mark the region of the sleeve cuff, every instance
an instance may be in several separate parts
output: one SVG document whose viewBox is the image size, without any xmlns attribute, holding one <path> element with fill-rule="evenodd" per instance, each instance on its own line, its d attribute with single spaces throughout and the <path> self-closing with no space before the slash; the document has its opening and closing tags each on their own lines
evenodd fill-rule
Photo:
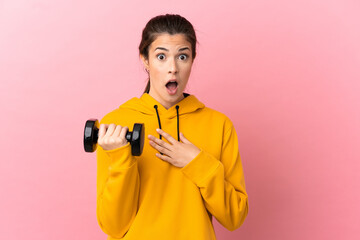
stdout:
<svg viewBox="0 0 360 240">
<path fill-rule="evenodd" d="M 198 186 L 200 186 L 201 182 L 205 180 L 212 175 L 215 171 L 222 163 L 211 155 L 205 152 L 201 149 L 201 152 L 189 163 L 184 167 L 181 170 L 184 174 L 186 176 L 193 182 Z"/>
<path fill-rule="evenodd" d="M 111 162 L 109 168 L 109 170 L 116 169 L 127 169 L 131 167 L 135 162 L 136 161 L 132 155 L 131 152 L 131 146 L 129 142 L 127 144 L 119 148 L 114 149 L 110 150 L 104 150 L 104 151 L 109 157 Z"/>
</svg>

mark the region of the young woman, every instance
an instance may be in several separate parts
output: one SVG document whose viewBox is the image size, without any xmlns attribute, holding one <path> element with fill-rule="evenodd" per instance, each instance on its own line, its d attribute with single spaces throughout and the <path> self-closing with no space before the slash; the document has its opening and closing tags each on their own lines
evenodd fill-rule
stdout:
<svg viewBox="0 0 360 240">
<path fill-rule="evenodd" d="M 248 197 L 246 191 L 236 132 L 232 123 L 224 114 L 206 107 L 195 96 L 184 92 L 196 53 L 196 37 L 192 24 L 180 15 L 167 15 L 156 16 L 148 22 L 142 33 L 142 40 L 139 47 L 141 59 L 149 76 L 149 81 L 144 93 L 140 98 L 132 98 L 117 109 L 107 114 L 100 122 L 97 156 L 98 161 L 97 190 L 97 216 L 100 227 L 112 239 L 140 240 L 148 239 L 211 240 L 216 238 L 212 223 L 212 215 L 227 229 L 234 230 L 244 222 L 248 212 Z M 145 123 L 145 141 L 142 156 L 132 156 L 130 144 L 126 141 L 125 136 L 129 126 L 137 122 Z"/>
</svg>

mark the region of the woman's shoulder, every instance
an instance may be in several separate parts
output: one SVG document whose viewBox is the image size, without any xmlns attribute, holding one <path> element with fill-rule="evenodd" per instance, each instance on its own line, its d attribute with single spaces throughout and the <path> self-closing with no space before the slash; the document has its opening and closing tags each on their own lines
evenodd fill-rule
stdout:
<svg viewBox="0 0 360 240">
<path fill-rule="evenodd" d="M 231 120 L 226 114 L 221 111 L 214 109 L 210 107 L 205 106 L 202 111 L 204 115 L 208 115 L 205 117 L 208 117 L 216 121 L 222 122 L 224 124 L 230 127 L 230 126 L 234 125 L 233 124 Z"/>
<path fill-rule="evenodd" d="M 208 120 L 211 121 L 215 121 L 219 123 L 223 123 L 226 125 L 232 125 L 232 123 L 228 116 L 221 111 L 208 106 L 208 103 L 202 101 L 201 99 L 194 95 L 192 95 L 194 100 L 190 103 L 194 102 L 201 105 L 201 107 L 197 109 L 198 110 L 194 112 L 200 114 L 203 118 Z"/>
<path fill-rule="evenodd" d="M 122 120 L 129 118 L 133 113 L 132 114 L 133 110 L 134 109 L 123 107 L 126 106 L 131 102 L 138 100 L 138 98 L 133 98 L 121 104 L 117 107 L 106 113 L 101 120 L 100 123 L 108 124 L 111 123 L 115 123 L 119 121 L 117 120 L 124 119 Z"/>
<path fill-rule="evenodd" d="M 100 124 L 108 124 L 113 123 L 115 119 L 119 119 L 117 118 L 121 115 L 119 111 L 119 108 L 115 108 L 117 109 L 114 109 L 104 115 L 100 121 Z"/>
</svg>

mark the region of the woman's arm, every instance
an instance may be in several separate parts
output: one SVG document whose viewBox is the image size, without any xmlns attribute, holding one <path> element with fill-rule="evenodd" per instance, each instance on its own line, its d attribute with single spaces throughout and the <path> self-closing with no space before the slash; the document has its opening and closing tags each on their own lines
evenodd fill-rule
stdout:
<svg viewBox="0 0 360 240">
<path fill-rule="evenodd" d="M 221 156 L 219 160 L 210 154 L 202 150 L 193 160 L 182 169 L 183 173 L 198 186 L 204 199 L 205 206 L 208 210 L 223 226 L 232 231 L 241 226 L 245 219 L 248 213 L 248 196 L 246 192 L 242 165 L 238 148 L 238 141 L 236 131 L 232 124 L 228 122 L 228 129 L 224 132 Z"/>
<path fill-rule="evenodd" d="M 98 222 L 102 230 L 107 234 L 116 238 L 120 238 L 124 236 L 130 227 L 136 215 L 138 208 L 139 189 L 140 183 L 137 161 L 131 154 L 131 147 L 129 142 L 125 146 L 112 150 L 104 150 L 99 146 L 97 150 L 97 216 Z"/>
</svg>

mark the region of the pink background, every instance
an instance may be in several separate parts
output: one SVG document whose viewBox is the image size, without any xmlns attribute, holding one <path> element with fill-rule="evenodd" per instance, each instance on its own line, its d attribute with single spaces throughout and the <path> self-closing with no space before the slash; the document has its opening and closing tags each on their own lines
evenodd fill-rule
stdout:
<svg viewBox="0 0 360 240">
<path fill-rule="evenodd" d="M 360 3 L 356 0 L 291 0 L 198 1 L 186 0 L 118 1 L 2 0 L 0 4 L 0 105 L 1 109 L 0 214 L 0 239 L 105 239 L 106 235 L 99 228 L 96 218 L 96 155 L 83 152 L 82 138 L 85 121 L 92 117 L 100 118 L 130 98 L 141 95 L 146 83 L 146 76 L 138 56 L 138 46 L 143 28 L 148 20 L 155 15 L 167 13 L 178 13 L 189 19 L 196 28 L 199 42 L 198 53 L 187 91 L 194 94 L 208 106 L 224 113 L 231 118 L 237 130 L 249 199 L 249 215 L 243 226 L 232 233 L 214 221 L 218 239 L 282 239 L 360 239 L 360 151 Z"/>
</svg>

